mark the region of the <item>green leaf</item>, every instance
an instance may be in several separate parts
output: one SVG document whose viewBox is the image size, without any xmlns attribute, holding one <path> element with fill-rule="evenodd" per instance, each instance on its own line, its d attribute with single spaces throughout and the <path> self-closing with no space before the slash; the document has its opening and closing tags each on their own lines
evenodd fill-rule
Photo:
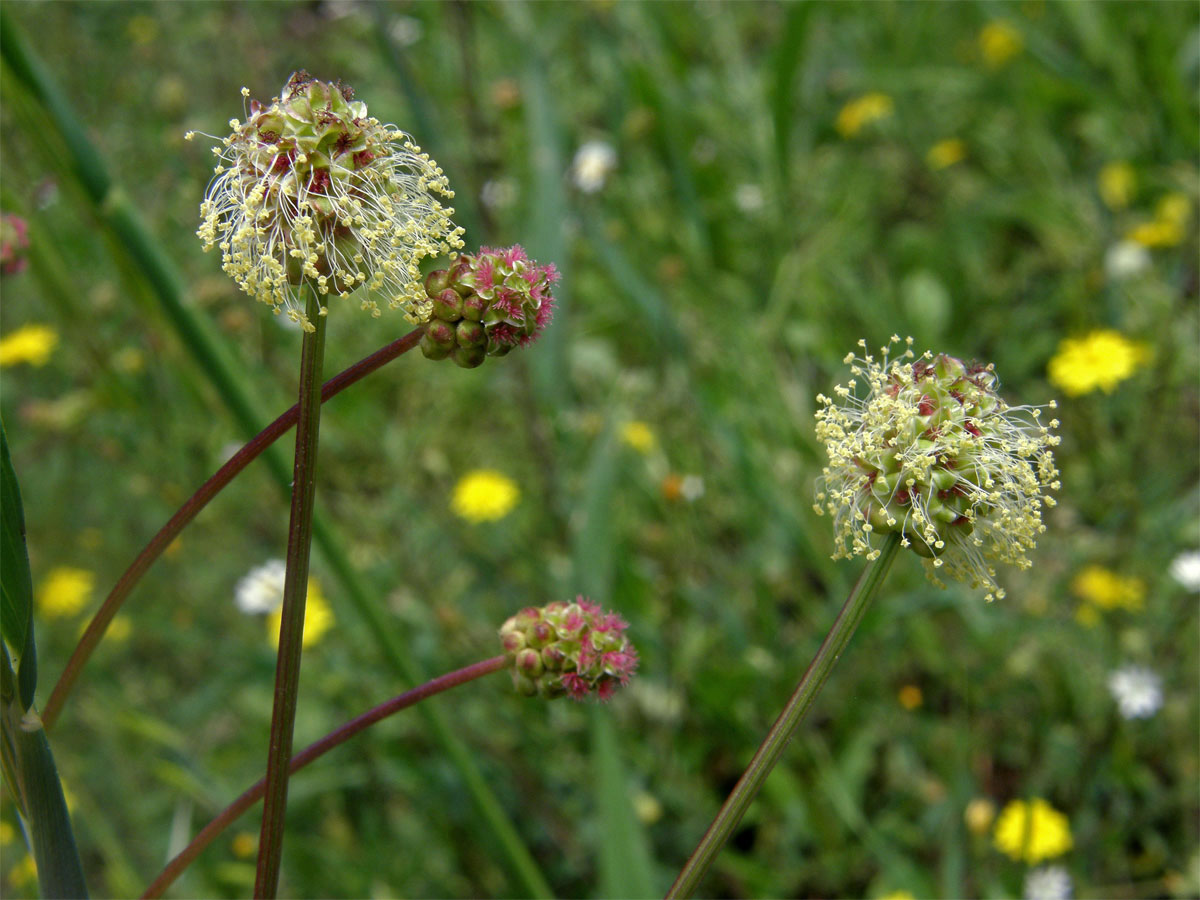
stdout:
<svg viewBox="0 0 1200 900">
<path fill-rule="evenodd" d="M 651 855 L 646 834 L 632 807 L 629 781 L 626 775 L 611 714 L 607 709 L 596 707 L 592 709 L 592 760 L 595 776 L 595 788 L 602 838 L 599 850 L 600 874 L 599 883 L 600 895 L 605 897 L 644 898 L 661 896 L 662 890 L 653 887 Z"/>
<path fill-rule="evenodd" d="M 88 895 L 68 812 L 50 746 L 40 720 L 34 713 L 23 714 L 11 703 L 5 710 L 5 730 L 15 749 L 17 776 L 25 808 L 42 898 L 82 898 Z"/>
<path fill-rule="evenodd" d="M 36 680 L 36 654 L 33 647 L 33 621 L 32 582 L 26 546 L 23 510 L 19 488 L 11 460 L 4 427 L 0 422 L 0 629 L 5 640 L 19 655 L 17 682 L 23 711 L 31 707 Z"/>
</svg>

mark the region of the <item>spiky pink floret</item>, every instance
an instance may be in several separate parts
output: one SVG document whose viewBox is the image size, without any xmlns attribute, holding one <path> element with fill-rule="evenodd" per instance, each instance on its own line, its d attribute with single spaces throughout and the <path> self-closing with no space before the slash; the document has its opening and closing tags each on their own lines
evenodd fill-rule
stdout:
<svg viewBox="0 0 1200 900">
<path fill-rule="evenodd" d="M 573 699 L 582 700 L 590 693 L 590 686 L 588 681 L 576 673 L 564 673 L 561 677 L 562 683 L 567 692 Z"/>
</svg>

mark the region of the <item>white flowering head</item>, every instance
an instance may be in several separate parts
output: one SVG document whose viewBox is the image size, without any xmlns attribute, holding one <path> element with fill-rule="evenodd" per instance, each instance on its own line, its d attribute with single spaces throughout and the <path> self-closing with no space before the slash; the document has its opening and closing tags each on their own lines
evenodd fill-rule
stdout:
<svg viewBox="0 0 1200 900">
<path fill-rule="evenodd" d="M 829 461 L 817 483 L 816 511 L 834 517 L 837 558 L 861 555 L 875 559 L 881 534 L 899 533 L 902 545 L 925 557 L 929 578 L 939 585 L 942 574 L 988 590 L 988 599 L 1005 595 L 996 582 L 996 563 L 1011 563 L 1026 569 L 1038 535 L 1043 531 L 1041 508 L 1055 504 L 1048 491 L 1059 487 L 1051 449 L 1059 440 L 1051 433 L 1058 422 L 1041 423 L 1041 407 L 1010 407 L 998 396 L 994 368 L 929 353 L 916 358 L 910 337 L 898 358 L 888 358 L 900 339 L 894 335 L 878 361 L 870 355 L 847 355 L 854 378 L 836 389 L 837 400 L 818 395 L 817 436 L 824 442 Z"/>
<path fill-rule="evenodd" d="M 365 104 L 354 99 L 351 87 L 320 81 L 301 71 L 293 75 L 279 96 L 266 105 L 250 100 L 246 121 L 230 120 L 231 134 L 212 150 L 219 159 L 201 207 L 202 223 L 197 233 L 207 249 L 220 248 L 224 270 L 242 290 L 310 329 L 298 291 L 307 282 L 322 297 L 321 314 L 325 313 L 324 296 L 358 294 L 363 308 L 378 316 L 381 299 L 416 323 L 427 320 L 431 305 L 424 293 L 419 264 L 424 257 L 448 254 L 462 247 L 461 230 L 450 220 L 454 211 L 438 201 L 454 197 L 441 168 L 404 133 L 369 116 Z"/>
<path fill-rule="evenodd" d="M 1150 718 L 1163 705 L 1162 680 L 1156 673 L 1144 667 L 1129 664 L 1111 673 L 1108 680 L 1108 689 L 1116 702 L 1121 716 L 1126 719 Z"/>
</svg>

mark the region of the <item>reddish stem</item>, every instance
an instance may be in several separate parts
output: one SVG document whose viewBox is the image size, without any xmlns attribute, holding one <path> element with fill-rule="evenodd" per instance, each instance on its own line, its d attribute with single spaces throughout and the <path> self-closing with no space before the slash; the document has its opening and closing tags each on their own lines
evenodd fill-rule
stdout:
<svg viewBox="0 0 1200 900">
<path fill-rule="evenodd" d="M 185 527 L 227 484 L 270 445 L 296 424 L 299 405 L 294 405 L 243 447 L 198 489 L 150 541 L 120 578 L 84 632 L 46 703 L 42 713 L 42 720 L 47 731 L 52 728 L 76 680 L 129 593 L 149 568 Z M 351 366 L 323 384 L 320 402 L 325 402 L 374 371 L 416 346 L 422 334 L 422 329 L 416 329 Z"/>
<path fill-rule="evenodd" d="M 338 745 L 345 742 L 373 724 L 424 699 L 507 667 L 507 656 L 501 655 L 474 664 L 439 677 L 376 706 L 322 738 L 291 758 L 289 772 L 293 774 Z M 163 893 L 212 841 L 263 797 L 265 789 L 265 777 L 245 791 L 197 834 L 190 844 L 174 858 L 148 887 L 142 898 L 160 898 Z"/>
</svg>

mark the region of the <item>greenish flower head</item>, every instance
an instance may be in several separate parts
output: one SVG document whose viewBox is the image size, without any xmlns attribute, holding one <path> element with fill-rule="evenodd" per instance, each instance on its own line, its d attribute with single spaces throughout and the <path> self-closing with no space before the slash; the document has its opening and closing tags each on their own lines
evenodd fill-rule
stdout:
<svg viewBox="0 0 1200 900">
<path fill-rule="evenodd" d="M 638 657 L 625 632 L 627 625 L 617 614 L 604 612 L 599 606 L 578 596 L 574 602 L 557 601 L 540 608 L 528 607 L 508 619 L 499 631 L 501 643 L 513 666 L 514 687 L 525 696 L 540 696 L 551 699 L 566 695 L 581 701 L 592 694 L 606 701 L 619 686 L 625 685 L 637 667 Z"/>
<path fill-rule="evenodd" d="M 351 87 L 320 81 L 301 71 L 293 75 L 279 96 L 266 105 L 251 99 L 245 122 L 230 120 L 231 134 L 212 150 L 219 159 L 201 207 L 202 223 L 197 233 L 207 249 L 220 248 L 224 269 L 242 290 L 310 329 L 298 289 L 307 281 L 321 296 L 358 294 L 362 308 L 378 316 L 380 298 L 415 323 L 427 321 L 432 306 L 423 290 L 419 262 L 427 256 L 451 254 L 462 246 L 461 231 L 451 220 L 453 209 L 443 207 L 436 197 L 453 198 L 442 169 L 404 133 L 369 116 L 365 104 L 354 99 Z"/>
<path fill-rule="evenodd" d="M 1029 567 L 1028 553 L 1043 530 L 1041 510 L 1055 501 L 1046 491 L 1059 489 L 1051 448 L 1060 440 L 1051 433 L 1058 421 L 1041 424 L 1039 407 L 1009 407 L 996 392 L 998 381 L 991 365 L 967 364 L 953 357 L 927 353 L 916 359 L 909 337 L 904 353 L 889 362 L 889 351 L 901 340 L 893 335 L 880 360 L 850 354 L 845 360 L 856 378 L 835 390 L 838 400 L 818 395 L 817 436 L 824 442 L 829 461 L 817 483 L 816 512 L 833 516 L 837 549 L 833 558 L 878 556 L 878 534 L 900 533 L 902 544 L 926 558 L 927 572 L 936 584 L 941 574 L 988 589 L 988 600 L 1005 595 L 995 580 L 997 562 Z M 866 380 L 866 395 L 859 397 L 859 377 Z"/>
</svg>

